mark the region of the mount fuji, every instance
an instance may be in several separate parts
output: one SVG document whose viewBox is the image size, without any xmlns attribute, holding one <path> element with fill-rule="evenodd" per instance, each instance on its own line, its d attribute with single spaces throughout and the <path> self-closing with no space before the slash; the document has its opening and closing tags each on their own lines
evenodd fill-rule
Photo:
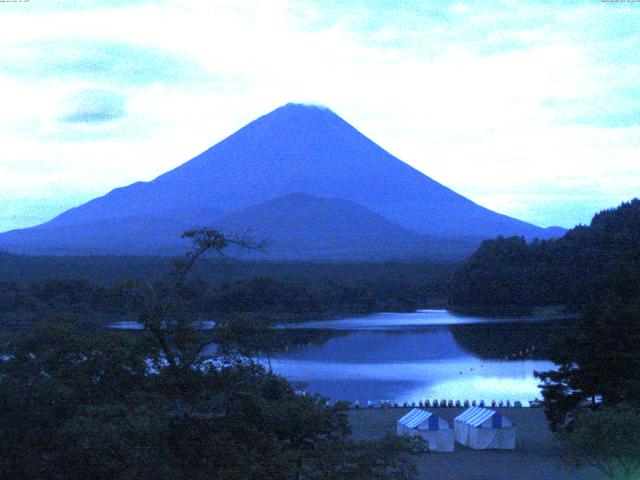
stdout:
<svg viewBox="0 0 640 480">
<path fill-rule="evenodd" d="M 210 226 L 221 229 L 243 229 L 267 239 L 275 239 L 265 257 L 275 259 L 328 259 L 459 258 L 471 252 L 483 238 L 518 235 L 530 239 L 560 236 L 564 229 L 554 228 L 545 229 L 487 209 L 458 194 L 393 156 L 327 108 L 289 103 L 252 122 L 191 160 L 149 182 L 139 182 L 120 188 L 65 212 L 42 225 L 0 234 L 0 249 L 14 253 L 83 255 L 96 254 L 172 255 L 184 251 L 186 246 L 180 238 L 180 232 L 193 227 Z"/>
</svg>

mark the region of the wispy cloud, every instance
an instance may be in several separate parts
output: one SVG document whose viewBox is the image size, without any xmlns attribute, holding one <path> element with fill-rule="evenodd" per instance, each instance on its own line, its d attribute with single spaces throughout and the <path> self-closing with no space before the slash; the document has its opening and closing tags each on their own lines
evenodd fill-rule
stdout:
<svg viewBox="0 0 640 480">
<path fill-rule="evenodd" d="M 56 38 L 5 45 L 0 53 L 0 71 L 24 81 L 35 82 L 54 80 L 89 80 L 93 82 L 114 83 L 121 85 L 146 85 L 159 82 L 166 82 L 178 86 L 202 76 L 206 72 L 196 64 L 176 54 L 172 54 L 156 48 L 151 48 L 129 43 L 114 41 L 100 41 L 88 38 Z"/>
<path fill-rule="evenodd" d="M 67 112 L 60 117 L 60 121 L 64 123 L 98 123 L 112 121 L 124 117 L 126 112 L 125 107 L 125 100 L 123 96 L 108 90 L 83 90 L 75 93 L 69 98 Z"/>
</svg>

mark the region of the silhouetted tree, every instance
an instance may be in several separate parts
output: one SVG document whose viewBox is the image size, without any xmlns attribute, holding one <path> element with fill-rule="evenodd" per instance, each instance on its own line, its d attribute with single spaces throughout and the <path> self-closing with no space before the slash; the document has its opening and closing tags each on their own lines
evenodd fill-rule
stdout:
<svg viewBox="0 0 640 480">
<path fill-rule="evenodd" d="M 98 330 L 67 322 L 64 316 L 50 319 L 30 331 L 12 337 L 0 344 L 0 464 L 3 478 L 58 479 L 157 479 L 290 480 L 376 478 L 407 479 L 416 478 L 410 455 L 425 449 L 417 439 L 389 439 L 373 442 L 351 441 L 344 404 L 328 406 L 323 398 L 297 395 L 291 385 L 242 353 L 261 348 L 250 324 L 220 325 L 230 345 L 229 354 L 223 347 L 208 357 L 202 354 L 209 341 L 192 317 L 195 299 L 186 278 L 196 261 L 208 251 L 221 251 L 232 242 L 214 230 L 189 231 L 187 235 L 195 240 L 194 251 L 179 262 L 169 276 L 156 283 L 131 285 L 135 304 L 146 330 L 140 335 Z"/>
<path fill-rule="evenodd" d="M 557 365 L 557 369 L 536 373 L 542 381 L 545 412 L 553 430 L 564 423 L 565 416 L 586 401 L 595 407 L 597 399 L 605 405 L 630 404 L 640 405 L 640 304 L 607 304 L 587 312 L 584 319 L 574 328 L 565 331 L 550 347 L 550 359 Z"/>
</svg>

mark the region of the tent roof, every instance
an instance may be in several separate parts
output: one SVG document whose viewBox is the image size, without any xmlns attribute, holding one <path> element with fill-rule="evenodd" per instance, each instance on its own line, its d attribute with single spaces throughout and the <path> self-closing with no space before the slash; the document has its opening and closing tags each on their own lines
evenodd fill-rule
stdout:
<svg viewBox="0 0 640 480">
<path fill-rule="evenodd" d="M 465 423 L 474 427 L 478 427 L 480 426 L 491 417 L 498 416 L 494 419 L 493 428 L 497 428 L 505 426 L 510 426 L 511 422 L 509 421 L 496 411 L 479 407 L 471 407 L 455 418 L 454 420 Z"/>
<path fill-rule="evenodd" d="M 481 413 L 485 412 L 486 417 L 483 419 L 489 418 L 493 412 L 492 410 L 481 408 L 483 407 L 470 407 L 464 411 L 453 420 L 458 421 L 465 423 L 469 423 L 469 420 L 474 417 Z"/>
<path fill-rule="evenodd" d="M 414 408 L 408 413 L 399 419 L 398 423 L 410 428 L 416 428 L 427 423 L 430 430 L 436 430 L 440 429 L 440 420 L 438 416 L 431 412 Z"/>
</svg>

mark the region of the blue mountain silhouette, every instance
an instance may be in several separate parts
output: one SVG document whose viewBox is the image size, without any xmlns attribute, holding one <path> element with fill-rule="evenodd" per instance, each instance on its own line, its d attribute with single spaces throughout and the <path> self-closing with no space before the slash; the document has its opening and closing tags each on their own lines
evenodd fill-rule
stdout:
<svg viewBox="0 0 640 480">
<path fill-rule="evenodd" d="M 321 244 L 323 235 L 344 235 L 345 243 L 361 241 L 377 235 L 378 253 L 386 257 L 390 255 L 389 245 L 396 245 L 395 256 L 404 256 L 410 252 L 423 251 L 424 257 L 432 256 L 428 249 L 444 239 L 454 239 L 467 245 L 488 237 L 516 235 L 544 238 L 561 234 L 562 230 L 546 229 L 494 212 L 476 204 L 411 167 L 384 150 L 327 108 L 289 103 L 254 121 L 193 159 L 149 182 L 140 182 L 118 189 L 70 210 L 37 227 L 0 234 L 0 249 L 18 253 L 89 254 L 107 253 L 162 254 L 174 253 L 185 247 L 178 239 L 180 231 L 190 227 L 210 225 L 254 228 L 268 237 L 303 239 L 312 230 Z M 297 258 L 335 258 L 352 257 L 338 247 L 332 252 L 327 236 L 321 255 L 316 248 L 302 249 L 293 256 Z M 377 253 L 372 245 L 354 244 L 354 251 Z M 291 241 L 283 251 L 295 247 Z M 287 220 L 282 214 L 288 212 L 291 218 Z"/>
</svg>

